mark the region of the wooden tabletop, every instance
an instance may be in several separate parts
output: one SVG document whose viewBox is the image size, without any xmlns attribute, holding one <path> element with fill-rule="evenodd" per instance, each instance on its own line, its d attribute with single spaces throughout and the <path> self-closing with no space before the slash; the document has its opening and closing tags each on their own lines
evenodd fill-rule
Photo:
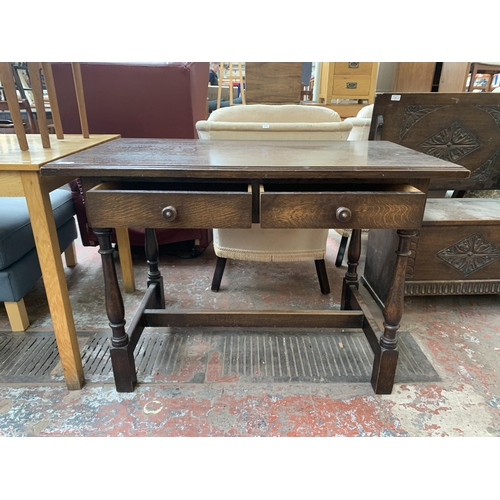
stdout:
<svg viewBox="0 0 500 500">
<path fill-rule="evenodd" d="M 356 179 L 439 178 L 467 178 L 471 173 L 461 166 L 385 141 L 229 141 L 225 140 L 209 141 L 182 139 L 118 139 L 49 163 L 41 168 L 42 175 L 72 175 L 76 177 L 95 176 L 103 177 L 200 178 L 222 178 L 242 179 L 251 177 L 264 178 L 303 178 L 326 179 L 352 178 Z"/>
<path fill-rule="evenodd" d="M 43 148 L 41 138 L 39 134 L 27 134 L 27 138 L 29 147 L 29 151 L 21 151 L 16 134 L 0 134 L 0 171 L 21 170 L 37 170 L 43 165 L 47 163 L 64 157 L 75 152 L 82 151 L 95 146 L 120 137 L 119 135 L 92 135 L 88 138 L 84 138 L 80 135 L 66 134 L 63 139 L 58 140 L 54 135 L 51 141 L 51 148 Z"/>
</svg>

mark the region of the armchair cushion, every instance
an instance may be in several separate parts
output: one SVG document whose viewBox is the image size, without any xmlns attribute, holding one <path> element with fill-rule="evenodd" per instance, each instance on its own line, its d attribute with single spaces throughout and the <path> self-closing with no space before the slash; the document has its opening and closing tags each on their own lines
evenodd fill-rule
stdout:
<svg viewBox="0 0 500 500">
<path fill-rule="evenodd" d="M 20 259 L 24 255 L 35 248 L 35 244 L 27 205 L 24 197 L 0 197 L 0 211 L 1 215 L 0 224 L 0 270 L 4 269 Z M 50 198 L 53 210 L 56 226 L 58 229 L 75 216 L 75 209 L 70 192 L 65 189 L 56 189 L 50 193 Z"/>
<path fill-rule="evenodd" d="M 41 276 L 41 272 L 27 205 L 24 197 L 0 197 L 0 302 L 18 302 L 29 292 Z M 74 217 L 75 211 L 71 193 L 65 189 L 56 189 L 50 193 L 50 200 L 52 205 L 61 253 L 77 238 L 77 231 Z"/>
<path fill-rule="evenodd" d="M 0 271 L 0 302 L 17 302 L 25 296 L 33 287 L 41 276 L 41 270 L 36 249 L 34 247 L 18 260 Z M 65 251 L 77 237 L 76 223 L 72 218 L 57 229 L 58 238 L 61 252 Z"/>
</svg>

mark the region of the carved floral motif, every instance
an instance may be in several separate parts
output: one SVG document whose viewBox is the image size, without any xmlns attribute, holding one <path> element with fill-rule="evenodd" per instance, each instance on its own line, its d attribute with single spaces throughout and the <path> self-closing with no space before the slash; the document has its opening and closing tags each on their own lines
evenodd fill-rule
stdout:
<svg viewBox="0 0 500 500">
<path fill-rule="evenodd" d="M 492 157 L 488 159 L 485 163 L 476 169 L 471 173 L 470 180 L 476 182 L 485 182 L 489 180 L 493 174 L 494 170 L 500 150 L 496 150 Z"/>
<path fill-rule="evenodd" d="M 452 162 L 456 162 L 481 147 L 482 143 L 469 131 L 464 128 L 459 122 L 453 122 L 452 124 L 426 140 L 419 145 L 420 150 L 425 153 L 444 160 Z"/>
<path fill-rule="evenodd" d="M 437 257 L 452 267 L 466 276 L 481 269 L 495 261 L 500 259 L 500 251 L 496 246 L 484 239 L 479 235 L 475 233 L 444 249 L 437 253 Z"/>
<path fill-rule="evenodd" d="M 399 139 L 402 139 L 407 132 L 412 127 L 420 120 L 424 117 L 440 108 L 449 107 L 447 106 L 425 105 L 412 105 L 405 108 L 405 113 L 399 135 Z"/>
<path fill-rule="evenodd" d="M 496 105 L 476 105 L 475 107 L 477 108 L 485 111 L 491 115 L 495 121 L 498 127 L 500 127 L 500 106 Z"/>
</svg>

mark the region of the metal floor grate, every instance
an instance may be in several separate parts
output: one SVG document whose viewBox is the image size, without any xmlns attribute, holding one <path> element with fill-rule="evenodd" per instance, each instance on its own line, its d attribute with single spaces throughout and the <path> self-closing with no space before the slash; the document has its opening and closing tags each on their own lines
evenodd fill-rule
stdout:
<svg viewBox="0 0 500 500">
<path fill-rule="evenodd" d="M 56 368 L 59 362 L 59 355 L 57 349 L 55 338 L 53 333 L 39 333 L 33 334 L 17 333 L 7 334 L 0 334 L 0 382 L 20 382 L 47 381 L 52 380 L 52 373 Z"/>
<path fill-rule="evenodd" d="M 273 330 L 265 333 L 254 333 L 249 329 L 229 333 L 213 328 L 201 333 L 192 329 L 180 329 L 165 333 L 144 332 L 138 344 L 135 353 L 138 381 L 144 383 L 259 382 L 308 382 L 313 383 L 370 382 L 373 354 L 363 333 L 345 333 L 325 330 L 298 334 Z M 63 377 L 54 336 L 50 333 L 8 333 L 0 335 L 0 382 L 63 382 Z M 395 382 L 403 383 L 439 381 L 438 375 L 410 334 L 402 331 L 399 337 L 399 361 Z M 79 334 L 79 342 L 85 342 L 81 350 L 85 376 L 89 382 L 114 383 L 109 354 L 109 333 L 90 334 Z"/>
</svg>

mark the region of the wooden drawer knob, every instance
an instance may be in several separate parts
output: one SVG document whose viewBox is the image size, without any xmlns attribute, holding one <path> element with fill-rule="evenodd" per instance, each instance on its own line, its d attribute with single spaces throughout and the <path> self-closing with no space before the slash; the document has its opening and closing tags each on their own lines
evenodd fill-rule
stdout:
<svg viewBox="0 0 500 500">
<path fill-rule="evenodd" d="M 175 207 L 171 206 L 166 206 L 162 211 L 162 216 L 168 221 L 174 221 L 177 216 L 177 210 Z"/>
<path fill-rule="evenodd" d="M 350 220 L 352 215 L 351 210 L 345 207 L 338 207 L 336 211 L 336 218 L 341 222 L 346 222 Z"/>
</svg>

